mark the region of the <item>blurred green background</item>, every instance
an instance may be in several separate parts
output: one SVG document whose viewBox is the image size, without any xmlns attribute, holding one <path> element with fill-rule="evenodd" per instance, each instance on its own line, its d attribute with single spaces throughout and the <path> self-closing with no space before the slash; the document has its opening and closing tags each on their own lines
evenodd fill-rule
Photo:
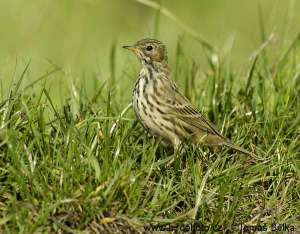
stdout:
<svg viewBox="0 0 300 234">
<path fill-rule="evenodd" d="M 64 69 L 71 76 L 77 79 L 87 78 L 96 73 L 100 79 L 106 79 L 110 74 L 110 52 L 112 47 L 116 42 L 116 65 L 117 77 L 128 65 L 138 66 L 134 56 L 121 49 L 121 45 L 130 43 L 139 39 L 155 35 L 155 27 L 158 11 L 146 6 L 139 1 L 131 0 L 26 0 L 0 0 L 0 30 L 1 34 L 0 53 L 0 79 L 3 84 L 13 76 L 17 61 L 17 67 L 24 68 L 24 64 L 31 60 L 30 70 L 32 79 L 44 73 L 54 64 Z M 294 0 L 193 0 L 186 1 L 174 0 L 163 0 L 159 3 L 179 18 L 181 22 L 189 26 L 199 33 L 204 39 L 221 50 L 230 50 L 228 59 L 231 65 L 237 68 L 248 64 L 250 55 L 272 31 L 275 35 L 276 43 L 289 44 L 300 30 L 300 1 Z M 174 62 L 176 43 L 179 36 L 183 36 L 185 53 L 191 58 L 205 66 L 202 47 L 192 37 L 164 15 L 160 15 L 158 29 L 156 33 L 157 38 L 165 42 L 168 46 L 171 64 Z M 60 79 L 59 84 L 64 82 Z"/>
</svg>

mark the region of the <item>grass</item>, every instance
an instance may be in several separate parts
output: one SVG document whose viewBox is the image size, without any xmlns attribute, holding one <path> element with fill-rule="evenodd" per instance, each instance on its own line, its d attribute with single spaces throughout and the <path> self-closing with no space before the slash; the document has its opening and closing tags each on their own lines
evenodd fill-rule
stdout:
<svg viewBox="0 0 300 234">
<path fill-rule="evenodd" d="M 105 81 L 91 76 L 92 90 L 79 82 L 70 82 L 69 94 L 61 100 L 62 105 L 58 104 L 47 82 L 55 75 L 68 80 L 68 74 L 62 69 L 54 65 L 40 77 L 31 77 L 32 62 L 27 62 L 21 74 L 15 73 L 8 90 L 1 89 L 0 117 L 0 230 L 4 233 L 62 233 L 114 233 L 121 232 L 134 233 L 151 232 L 147 228 L 154 228 L 158 225 L 166 231 L 186 227 L 200 227 L 207 233 L 215 233 L 217 229 L 224 233 L 238 233 L 243 226 L 245 233 L 251 229 L 265 227 L 271 230 L 273 224 L 288 224 L 290 229 L 300 230 L 300 179 L 300 100 L 299 35 L 287 47 L 283 46 L 274 51 L 277 44 L 273 45 L 264 37 L 265 43 L 255 52 L 246 69 L 239 74 L 226 63 L 226 54 L 221 55 L 210 50 L 204 49 L 209 67 L 206 71 L 184 54 L 183 43 L 179 39 L 173 69 L 175 78 L 182 92 L 234 142 L 257 153 L 258 157 L 254 163 L 249 164 L 244 156 L 233 154 L 224 148 L 191 147 L 182 155 L 167 154 L 157 140 L 146 135 L 128 106 L 131 92 L 123 87 L 131 87 L 137 71 L 125 69 L 120 78 L 117 74 L 115 60 L 118 44 L 111 48 L 111 77 Z"/>
</svg>

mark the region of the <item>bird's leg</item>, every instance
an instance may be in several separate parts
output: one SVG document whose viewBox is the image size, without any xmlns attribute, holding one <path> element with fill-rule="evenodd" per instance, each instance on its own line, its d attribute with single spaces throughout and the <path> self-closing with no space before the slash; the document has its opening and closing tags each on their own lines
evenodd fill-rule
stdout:
<svg viewBox="0 0 300 234">
<path fill-rule="evenodd" d="M 172 142 L 171 144 L 173 147 L 173 155 L 174 157 L 169 161 L 171 162 L 168 162 L 167 166 L 169 166 L 174 162 L 175 158 L 176 157 L 183 154 L 185 150 L 183 146 L 183 145 L 178 137 L 174 137 L 171 142 Z"/>
</svg>

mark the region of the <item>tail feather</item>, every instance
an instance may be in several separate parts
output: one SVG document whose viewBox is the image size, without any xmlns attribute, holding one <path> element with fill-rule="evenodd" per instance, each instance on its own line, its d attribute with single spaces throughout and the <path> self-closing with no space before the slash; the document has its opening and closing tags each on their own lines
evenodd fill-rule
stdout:
<svg viewBox="0 0 300 234">
<path fill-rule="evenodd" d="M 232 143 L 228 141 L 227 141 L 222 144 L 238 152 L 252 157 L 256 157 L 256 155 L 245 149 Z"/>
</svg>

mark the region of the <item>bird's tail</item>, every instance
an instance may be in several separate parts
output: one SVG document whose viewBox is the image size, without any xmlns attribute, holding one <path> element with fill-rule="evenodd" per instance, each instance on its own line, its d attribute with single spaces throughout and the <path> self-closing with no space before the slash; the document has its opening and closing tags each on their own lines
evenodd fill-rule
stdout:
<svg viewBox="0 0 300 234">
<path fill-rule="evenodd" d="M 232 143 L 228 141 L 227 141 L 222 144 L 240 153 L 256 158 L 256 155 L 253 153 L 243 148 Z"/>
</svg>

